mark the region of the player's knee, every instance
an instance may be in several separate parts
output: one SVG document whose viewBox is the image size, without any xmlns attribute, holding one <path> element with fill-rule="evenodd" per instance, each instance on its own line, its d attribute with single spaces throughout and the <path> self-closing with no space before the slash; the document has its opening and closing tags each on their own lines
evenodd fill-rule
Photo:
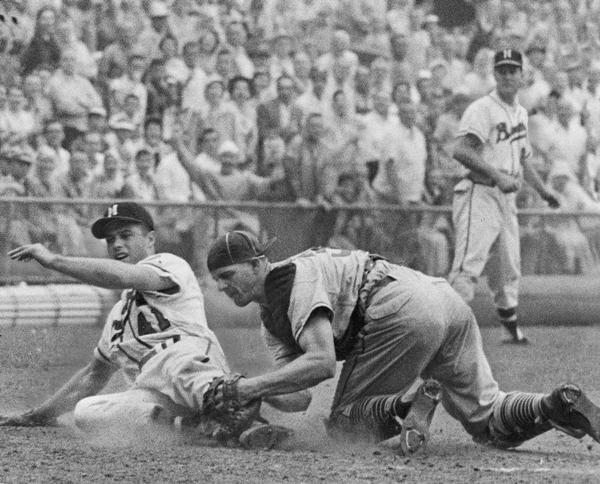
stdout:
<svg viewBox="0 0 600 484">
<path fill-rule="evenodd" d="M 87 397 L 78 402 L 75 407 L 73 413 L 75 425 L 81 430 L 90 430 L 98 420 L 99 411 L 98 410 L 99 402 L 97 397 Z"/>
</svg>

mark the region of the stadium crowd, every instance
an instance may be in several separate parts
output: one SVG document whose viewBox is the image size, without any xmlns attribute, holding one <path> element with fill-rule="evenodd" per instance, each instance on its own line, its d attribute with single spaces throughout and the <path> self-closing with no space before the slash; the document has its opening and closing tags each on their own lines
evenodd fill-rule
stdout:
<svg viewBox="0 0 600 484">
<path fill-rule="evenodd" d="M 336 211 L 335 206 L 392 204 L 404 207 L 451 204 L 453 187 L 466 173 L 451 153 L 460 116 L 470 102 L 494 88 L 492 57 L 497 48 L 515 48 L 525 53 L 524 85 L 519 98 L 530 114 L 530 137 L 536 169 L 561 197 L 561 211 L 600 211 L 600 33 L 599 0 L 483 0 L 471 3 L 400 0 L 27 0 L 4 3 L 0 45 L 0 197 L 118 198 L 180 202 L 214 200 L 227 201 L 296 202 L 298 207 L 315 206 L 322 208 L 311 218 L 300 210 L 296 224 L 312 223 L 316 229 L 302 231 L 306 243 L 372 250 L 405 261 L 430 274 L 445 275 L 451 259 L 452 227 L 446 214 Z M 544 218 L 522 218 L 523 272 L 581 273 L 591 271 L 600 261 L 600 217 Z M 13 246 L 42 241 L 67 254 L 104 254 L 85 226 L 93 216 L 85 203 L 61 208 L 41 205 L 24 206 L 2 216 L 4 243 Z M 237 228 L 259 232 L 265 222 L 252 213 L 228 209 L 217 221 L 189 209 L 157 208 L 163 245 L 191 247 L 198 266 L 208 233 Z M 520 208 L 542 208 L 541 199 L 525 185 L 518 197 Z"/>
</svg>

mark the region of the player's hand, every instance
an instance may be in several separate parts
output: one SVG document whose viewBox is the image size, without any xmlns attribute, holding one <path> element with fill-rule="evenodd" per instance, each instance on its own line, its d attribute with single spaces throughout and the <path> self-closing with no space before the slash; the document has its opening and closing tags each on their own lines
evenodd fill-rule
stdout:
<svg viewBox="0 0 600 484">
<path fill-rule="evenodd" d="M 0 416 L 0 426 L 17 427 L 34 427 L 57 426 L 58 423 L 55 417 L 48 417 L 37 414 L 34 410 L 31 410 L 22 414 L 9 416 Z"/>
<path fill-rule="evenodd" d="M 42 266 L 46 267 L 50 265 L 57 255 L 50 251 L 43 245 L 39 243 L 35 244 L 31 244 L 18 247 L 8 252 L 9 257 L 14 260 L 27 262 L 33 260 L 38 261 Z"/>
<path fill-rule="evenodd" d="M 560 207 L 560 202 L 558 198 L 550 191 L 546 190 L 540 194 L 543 200 L 547 202 L 550 208 L 556 209 Z"/>
<path fill-rule="evenodd" d="M 500 190 L 504 193 L 512 193 L 518 191 L 521 187 L 521 182 L 519 178 L 500 172 L 498 172 L 495 180 L 496 184 Z"/>
</svg>

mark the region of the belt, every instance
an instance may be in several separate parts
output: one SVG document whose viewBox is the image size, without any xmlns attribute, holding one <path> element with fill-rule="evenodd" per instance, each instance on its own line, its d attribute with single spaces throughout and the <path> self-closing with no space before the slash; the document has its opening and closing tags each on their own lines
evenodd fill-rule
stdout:
<svg viewBox="0 0 600 484">
<path fill-rule="evenodd" d="M 366 300 L 370 289 L 366 289 L 369 275 L 378 260 L 387 260 L 383 257 L 375 254 L 369 254 L 369 258 L 366 262 L 363 270 L 361 283 L 359 287 L 357 301 L 354 309 L 351 315 L 346 331 L 342 337 L 334 341 L 336 356 L 337 360 L 344 360 L 354 346 L 359 332 L 365 324 L 364 317 L 366 309 Z"/>
<path fill-rule="evenodd" d="M 180 341 L 182 336 L 176 335 L 167 339 L 159 344 L 156 345 L 148 352 L 141 358 L 138 364 L 140 371 L 144 365 L 152 358 L 158 354 L 163 351 L 168 347 Z"/>
</svg>

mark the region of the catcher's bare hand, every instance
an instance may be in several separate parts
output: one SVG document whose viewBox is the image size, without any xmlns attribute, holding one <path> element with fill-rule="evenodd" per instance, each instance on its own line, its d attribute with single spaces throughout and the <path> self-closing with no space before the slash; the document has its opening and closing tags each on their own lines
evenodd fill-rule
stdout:
<svg viewBox="0 0 600 484">
<path fill-rule="evenodd" d="M 54 426 L 58 425 L 56 418 L 39 415 L 32 410 L 31 410 L 22 414 L 9 416 L 0 416 L 0 426 L 13 427 L 39 427 Z"/>
<path fill-rule="evenodd" d="M 40 243 L 35 244 L 23 245 L 8 252 L 9 257 L 14 260 L 27 262 L 33 260 L 38 261 L 42 266 L 46 267 L 50 265 L 57 255 L 53 253 Z"/>
</svg>

